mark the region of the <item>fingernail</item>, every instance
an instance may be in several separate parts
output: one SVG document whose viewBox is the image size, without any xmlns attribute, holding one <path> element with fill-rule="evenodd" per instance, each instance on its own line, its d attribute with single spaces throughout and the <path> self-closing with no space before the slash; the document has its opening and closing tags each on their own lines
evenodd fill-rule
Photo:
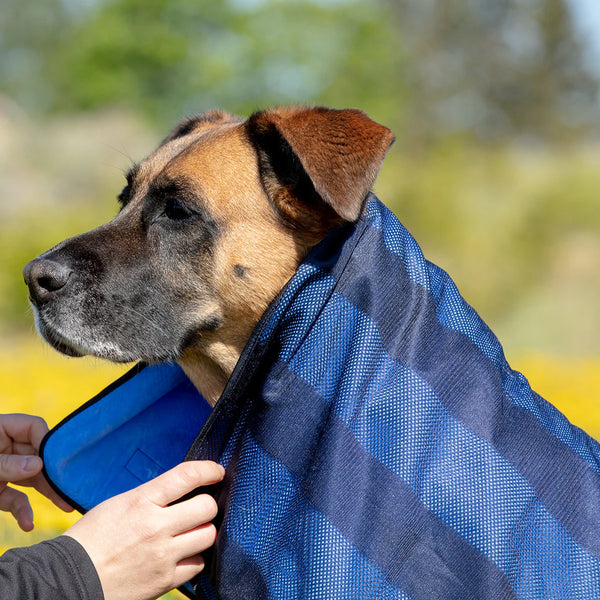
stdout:
<svg viewBox="0 0 600 600">
<path fill-rule="evenodd" d="M 226 472 L 225 468 L 221 465 L 219 463 L 218 467 L 219 466 L 222 472 L 222 477 L 224 477 L 226 473 Z"/>
<path fill-rule="evenodd" d="M 28 473 L 32 473 L 39 470 L 39 463 L 37 457 L 28 457 L 23 460 L 22 467 L 23 472 Z"/>
</svg>

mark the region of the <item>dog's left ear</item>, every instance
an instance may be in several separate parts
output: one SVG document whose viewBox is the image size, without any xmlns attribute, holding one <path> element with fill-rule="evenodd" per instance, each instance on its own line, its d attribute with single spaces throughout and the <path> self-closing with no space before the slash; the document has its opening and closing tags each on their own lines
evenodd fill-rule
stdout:
<svg viewBox="0 0 600 600">
<path fill-rule="evenodd" d="M 373 121 L 364 112 L 354 109 L 336 110 L 319 107 L 313 108 L 289 107 L 256 112 L 249 118 L 246 126 L 251 141 L 257 149 L 262 180 L 269 196 L 279 210 L 292 220 L 304 210 L 297 207 L 298 203 L 313 205 L 320 199 L 334 211 L 337 217 L 347 221 L 355 221 L 360 215 L 365 198 L 375 180 L 387 151 L 394 140 L 392 132 L 387 128 Z"/>
</svg>

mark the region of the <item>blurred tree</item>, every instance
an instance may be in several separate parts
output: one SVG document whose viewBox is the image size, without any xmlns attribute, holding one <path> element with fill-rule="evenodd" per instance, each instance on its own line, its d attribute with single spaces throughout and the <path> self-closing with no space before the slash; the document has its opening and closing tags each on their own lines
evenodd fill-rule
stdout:
<svg viewBox="0 0 600 600">
<path fill-rule="evenodd" d="M 503 139 L 523 136 L 538 140 L 561 139 L 583 133 L 598 116 L 598 79 L 585 69 L 581 44 L 566 0 L 420 0 L 388 0 L 388 6 L 394 12 L 407 64 L 407 79 L 410 90 L 407 131 L 411 140 L 424 140 L 455 133 L 472 132 L 481 139 Z"/>
<path fill-rule="evenodd" d="M 19 0 L 1 0 L 2 15 L 0 19 L 0 93 L 7 95 L 19 106 L 31 112 L 38 112 L 48 108 L 53 84 L 46 76 L 44 65 L 45 58 L 55 52 L 61 32 L 64 28 L 69 26 L 70 18 L 61 0 L 34 0 L 26 2 Z"/>
<path fill-rule="evenodd" d="M 245 113 L 269 104 L 318 101 L 336 105 L 358 104 L 383 119 L 397 110 L 402 91 L 396 31 L 385 17 L 386 8 L 375 2 L 349 2 L 330 4 L 309 1 L 231 2 L 208 0 L 106 0 L 80 25 L 63 34 L 59 51 L 48 57 L 48 72 L 58 91 L 52 107 L 56 110 L 76 110 L 119 105 L 143 111 L 159 122 L 171 122 L 183 114 L 218 106 Z"/>
<path fill-rule="evenodd" d="M 28 110 L 76 111 L 117 105 L 130 108 L 163 124 L 172 123 L 179 116 L 218 106 L 245 113 L 266 105 L 291 102 L 326 103 L 335 106 L 359 106 L 399 130 L 400 119 L 405 124 L 402 136 L 413 149 L 415 144 L 455 134 L 471 134 L 486 141 L 522 137 L 535 140 L 562 139 L 585 134 L 598 120 L 598 78 L 586 70 L 580 41 L 567 0 L 240 0 L 30 0 L 3 0 L 3 17 L 0 23 L 0 84 L 3 90 Z"/>
</svg>

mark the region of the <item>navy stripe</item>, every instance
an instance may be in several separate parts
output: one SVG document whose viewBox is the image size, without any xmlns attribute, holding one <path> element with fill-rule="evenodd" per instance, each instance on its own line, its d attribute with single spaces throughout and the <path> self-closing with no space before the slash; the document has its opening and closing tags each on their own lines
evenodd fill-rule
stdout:
<svg viewBox="0 0 600 600">
<path fill-rule="evenodd" d="M 321 512 L 370 560 L 379 567 L 388 580 L 416 600 L 502 598 L 507 600 L 515 597 L 507 578 L 492 562 L 423 505 L 408 485 L 379 462 L 358 443 L 347 426 L 335 416 L 329 404 L 311 387 L 285 365 L 280 363 L 263 389 L 264 402 L 251 420 L 251 430 L 258 444 L 299 478 L 306 497 Z M 286 401 L 288 389 L 293 389 L 295 401 Z"/>
<path fill-rule="evenodd" d="M 259 566 L 238 544 L 234 538 L 228 537 L 224 529 L 220 535 L 219 544 L 221 548 L 219 559 L 227 568 L 217 582 L 218 598 L 222 600 L 259 599 L 263 600 L 269 597 L 269 587 Z"/>
<path fill-rule="evenodd" d="M 407 366 L 430 385 L 451 414 L 510 461 L 534 488 L 540 500 L 580 545 L 596 555 L 600 555 L 600 539 L 595 535 L 600 521 L 600 480 L 583 458 L 551 434 L 531 412 L 514 404 L 505 395 L 499 370 L 466 335 L 443 326 L 437 319 L 435 302 L 425 288 L 411 280 L 401 259 L 386 248 L 379 230 L 372 228 L 364 237 L 336 290 L 378 323 L 384 347 L 391 357 Z M 368 265 L 370 271 L 364 274 L 364 265 Z"/>
</svg>

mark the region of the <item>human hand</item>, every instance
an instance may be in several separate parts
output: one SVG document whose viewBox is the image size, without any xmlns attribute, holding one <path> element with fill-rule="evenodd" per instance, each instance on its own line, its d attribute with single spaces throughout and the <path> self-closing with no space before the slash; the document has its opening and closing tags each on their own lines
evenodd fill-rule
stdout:
<svg viewBox="0 0 600 600">
<path fill-rule="evenodd" d="M 54 502 L 58 507 L 67 512 L 73 510 L 50 486 L 41 473 L 43 464 L 39 454 L 40 443 L 47 432 L 48 428 L 44 420 L 39 417 L 22 414 L 1 414 L 0 419 L 0 510 L 12 513 L 21 529 L 28 531 L 33 530 L 33 516 L 32 509 L 26 494 L 8 486 L 8 483 L 16 483 L 20 486 L 28 486 L 34 488 Z"/>
<path fill-rule="evenodd" d="M 200 553 L 212 546 L 216 539 L 216 527 L 210 522 L 217 514 L 217 504 L 209 494 L 201 494 L 175 504 L 170 504 L 198 487 L 216 483 L 223 479 L 225 471 L 219 464 L 209 461 L 190 461 L 182 463 L 156 478 L 130 491 L 106 500 L 87 513 L 64 534 L 75 539 L 84 547 L 94 564 L 102 584 L 105 600 L 151 600 L 191 579 L 203 569 L 205 563 Z"/>
</svg>

